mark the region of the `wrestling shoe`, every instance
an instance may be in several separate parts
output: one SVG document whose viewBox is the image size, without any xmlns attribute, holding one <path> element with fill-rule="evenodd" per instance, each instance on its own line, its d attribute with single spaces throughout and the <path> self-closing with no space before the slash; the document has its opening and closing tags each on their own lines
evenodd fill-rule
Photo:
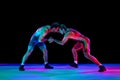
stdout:
<svg viewBox="0 0 120 80">
<path fill-rule="evenodd" d="M 106 71 L 106 68 L 103 66 L 99 66 L 99 68 L 98 72 L 102 72 Z"/>
<path fill-rule="evenodd" d="M 24 65 L 20 65 L 19 70 L 20 71 L 24 71 L 25 69 L 24 70 Z"/>
<path fill-rule="evenodd" d="M 53 69 L 53 67 L 48 64 L 45 64 L 45 68 L 48 69 Z"/>
<path fill-rule="evenodd" d="M 75 68 L 78 68 L 78 64 L 74 63 L 73 63 L 69 65 L 73 67 Z"/>
</svg>

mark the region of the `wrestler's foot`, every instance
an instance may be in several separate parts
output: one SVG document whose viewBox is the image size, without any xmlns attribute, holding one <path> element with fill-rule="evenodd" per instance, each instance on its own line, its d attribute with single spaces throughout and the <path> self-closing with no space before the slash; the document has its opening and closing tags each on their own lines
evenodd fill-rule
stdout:
<svg viewBox="0 0 120 80">
<path fill-rule="evenodd" d="M 69 65 L 73 67 L 75 68 L 78 68 L 78 64 L 74 63 L 73 63 Z"/>
<path fill-rule="evenodd" d="M 102 72 L 106 71 L 106 68 L 103 66 L 99 66 L 99 68 L 98 72 Z"/>
<path fill-rule="evenodd" d="M 48 69 L 53 69 L 53 67 L 48 64 L 45 64 L 45 68 Z"/>
<path fill-rule="evenodd" d="M 19 70 L 20 71 L 24 71 L 25 69 L 24 70 L 24 65 L 20 65 Z"/>
</svg>

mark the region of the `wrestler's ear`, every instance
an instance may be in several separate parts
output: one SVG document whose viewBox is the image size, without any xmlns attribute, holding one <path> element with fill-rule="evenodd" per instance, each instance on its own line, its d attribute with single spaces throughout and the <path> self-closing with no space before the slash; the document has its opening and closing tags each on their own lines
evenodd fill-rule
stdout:
<svg viewBox="0 0 120 80">
<path fill-rule="evenodd" d="M 62 30 L 63 34 L 65 34 L 65 30 L 64 29 Z"/>
<path fill-rule="evenodd" d="M 55 27 L 57 28 L 54 30 L 59 31 L 59 27 Z"/>
</svg>

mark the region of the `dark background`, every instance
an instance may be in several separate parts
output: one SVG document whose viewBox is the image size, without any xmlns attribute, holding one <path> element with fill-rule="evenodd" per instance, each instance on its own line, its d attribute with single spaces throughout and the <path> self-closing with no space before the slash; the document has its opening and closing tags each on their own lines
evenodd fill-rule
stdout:
<svg viewBox="0 0 120 80">
<path fill-rule="evenodd" d="M 22 3 L 11 4 L 10 6 L 9 2 L 4 4 L 6 5 L 1 7 L 1 11 L 0 18 L 1 22 L 0 37 L 0 63 L 20 63 L 22 58 L 26 51 L 29 40 L 31 36 L 36 30 L 39 27 L 43 25 L 50 24 L 55 21 L 57 21 L 64 24 L 69 27 L 73 28 L 77 30 L 86 36 L 90 38 L 91 42 L 91 54 L 95 56 L 100 62 L 105 63 L 120 63 L 119 55 L 120 53 L 119 44 L 120 46 L 119 39 L 119 31 L 120 33 L 119 26 L 119 22 L 118 24 L 119 19 L 117 5 L 100 4 L 92 5 L 91 4 L 87 5 L 88 4 L 81 6 L 76 4 L 72 5 L 65 5 L 61 4 L 61 6 L 58 6 L 58 4 L 54 4 L 53 8 L 49 5 L 45 4 L 45 5 L 30 3 L 31 4 L 25 3 L 20 4 Z M 49 44 L 47 41 L 46 43 L 49 53 L 49 62 L 52 63 L 68 63 L 73 61 L 71 49 L 72 47 L 75 43 L 75 41 L 70 40 L 63 46 L 59 45 L 55 43 Z M 27 63 L 43 63 L 42 52 L 36 46 L 33 52 L 30 56 L 27 61 Z M 91 63 L 91 61 L 87 60 L 83 55 L 82 51 L 78 51 L 79 59 L 79 63 Z M 61 39 L 62 35 L 57 34 L 59 35 L 54 35 L 58 37 L 57 38 Z"/>
</svg>

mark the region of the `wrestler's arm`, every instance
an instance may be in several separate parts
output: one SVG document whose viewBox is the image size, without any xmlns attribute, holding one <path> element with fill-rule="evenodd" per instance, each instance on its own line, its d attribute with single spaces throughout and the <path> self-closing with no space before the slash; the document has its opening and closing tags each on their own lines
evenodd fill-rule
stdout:
<svg viewBox="0 0 120 80">
<path fill-rule="evenodd" d="M 45 42 L 49 40 L 50 39 L 44 36 L 42 37 L 40 36 L 44 35 L 48 35 L 48 32 L 47 27 L 50 27 L 47 25 L 45 26 L 43 26 L 42 29 L 40 27 L 37 31 L 39 34 L 39 40 L 43 40 L 41 41 L 44 42 Z M 41 39 L 41 38 L 42 38 L 43 39 Z"/>
<path fill-rule="evenodd" d="M 41 40 L 44 42 L 49 41 L 47 42 L 51 43 L 55 40 L 51 37 L 49 38 L 45 38 Z"/>
<path fill-rule="evenodd" d="M 43 41 L 44 42 L 48 41 L 49 40 L 45 38 L 41 40 Z"/>
<path fill-rule="evenodd" d="M 54 39 L 54 43 L 55 42 L 58 44 L 63 45 L 67 42 L 69 38 L 68 34 L 65 34 L 62 40 L 63 41 L 61 41 Z"/>
</svg>

